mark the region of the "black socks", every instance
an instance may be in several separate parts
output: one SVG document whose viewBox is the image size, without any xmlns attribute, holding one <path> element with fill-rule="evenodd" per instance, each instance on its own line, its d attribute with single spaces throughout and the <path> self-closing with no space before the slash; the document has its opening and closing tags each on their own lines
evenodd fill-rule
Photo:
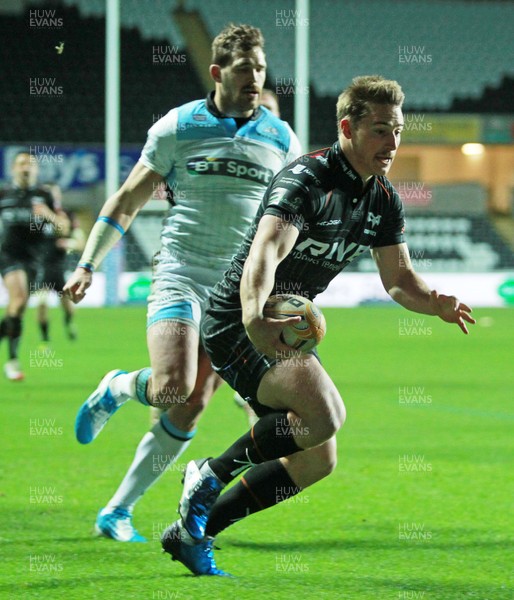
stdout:
<svg viewBox="0 0 514 600">
<path fill-rule="evenodd" d="M 17 351 L 22 331 L 22 323 L 20 317 L 5 316 L 3 320 L 0 323 L 0 339 L 7 336 L 9 340 L 9 359 L 17 359 Z"/>
<path fill-rule="evenodd" d="M 292 480 L 280 460 L 274 460 L 254 467 L 243 476 L 240 481 L 218 498 L 210 514 L 206 528 L 206 535 L 214 537 L 221 531 L 235 522 L 244 518 L 249 515 L 270 507 L 299 493 L 301 489 Z"/>
<path fill-rule="evenodd" d="M 289 423 L 286 412 L 276 412 L 263 416 L 250 431 L 238 439 L 233 445 L 217 458 L 209 460 L 209 466 L 222 482 L 229 483 L 239 474 L 249 468 L 261 463 L 289 455 L 302 450 L 296 443 L 293 436 L 293 430 Z"/>
</svg>

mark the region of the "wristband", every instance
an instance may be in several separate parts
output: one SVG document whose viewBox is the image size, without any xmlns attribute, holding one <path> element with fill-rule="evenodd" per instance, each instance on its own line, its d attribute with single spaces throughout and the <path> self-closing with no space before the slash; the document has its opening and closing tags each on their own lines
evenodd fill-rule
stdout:
<svg viewBox="0 0 514 600">
<path fill-rule="evenodd" d="M 87 263 L 81 262 L 77 265 L 77 268 L 82 268 L 87 271 L 91 273 L 94 271 L 94 267 L 91 263 Z"/>
</svg>

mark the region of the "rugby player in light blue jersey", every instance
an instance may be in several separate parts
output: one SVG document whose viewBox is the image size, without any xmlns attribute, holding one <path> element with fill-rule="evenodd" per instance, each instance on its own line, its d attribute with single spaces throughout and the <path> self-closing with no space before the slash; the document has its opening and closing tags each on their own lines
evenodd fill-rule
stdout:
<svg viewBox="0 0 514 600">
<path fill-rule="evenodd" d="M 216 88 L 205 99 L 194 101 L 173 109 L 150 129 L 140 159 L 119 191 L 106 201 L 90 234 L 79 265 L 63 289 L 76 302 L 80 302 L 91 284 L 93 271 L 130 225 L 140 209 L 156 190 L 164 185 L 173 192 L 173 205 L 163 223 L 160 251 L 155 260 L 152 288 L 148 304 L 147 338 L 151 367 L 130 373 L 119 370 L 110 371 L 80 409 L 75 423 L 78 442 L 86 444 L 94 440 L 110 417 L 130 398 L 165 410 L 159 421 L 141 440 L 134 459 L 117 491 L 97 517 L 96 528 L 98 533 L 119 541 L 145 541 L 132 525 L 132 513 L 135 503 L 169 466 L 175 462 L 193 438 L 199 417 L 221 380 L 211 369 L 210 362 L 200 345 L 199 325 L 205 303 L 213 286 L 221 279 L 238 249 L 273 176 L 300 154 L 299 142 L 289 125 L 260 105 L 260 96 L 267 72 L 261 30 L 245 25 L 229 25 L 214 40 L 210 72 Z"/>
</svg>

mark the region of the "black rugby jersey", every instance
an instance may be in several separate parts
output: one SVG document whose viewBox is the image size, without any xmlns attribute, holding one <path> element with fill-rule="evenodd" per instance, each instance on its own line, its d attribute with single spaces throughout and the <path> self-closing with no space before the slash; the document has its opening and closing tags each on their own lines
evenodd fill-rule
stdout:
<svg viewBox="0 0 514 600">
<path fill-rule="evenodd" d="M 0 189 L 0 252 L 7 253 L 11 256 L 20 258 L 40 261 L 47 247 L 47 240 L 53 229 L 53 224 L 47 222 L 43 219 L 34 215 L 32 206 L 37 203 L 45 203 L 51 210 L 55 210 L 55 205 L 53 197 L 50 191 L 43 187 L 32 187 L 25 190 L 13 185 Z"/>
<path fill-rule="evenodd" d="M 67 250 L 57 245 L 57 240 L 70 238 L 74 229 L 77 227 L 77 222 L 73 213 L 67 210 L 61 209 L 68 218 L 70 222 L 70 233 L 66 236 L 59 235 L 55 225 L 46 230 L 46 244 L 44 260 L 46 266 L 49 268 L 61 269 L 63 264 L 66 260 Z"/>
<path fill-rule="evenodd" d="M 332 147 L 310 153 L 299 158 L 276 175 L 267 190 L 251 226 L 230 268 L 212 292 L 213 304 L 228 308 L 240 307 L 239 289 L 243 267 L 262 215 L 276 215 L 298 227 L 299 235 L 292 250 L 277 267 L 273 293 L 295 293 L 311 299 L 326 289 L 331 280 L 355 258 L 370 248 L 399 244 L 404 241 L 404 211 L 399 195 L 386 177 L 372 176 L 363 190 L 363 181 L 344 156 L 338 141 Z"/>
</svg>

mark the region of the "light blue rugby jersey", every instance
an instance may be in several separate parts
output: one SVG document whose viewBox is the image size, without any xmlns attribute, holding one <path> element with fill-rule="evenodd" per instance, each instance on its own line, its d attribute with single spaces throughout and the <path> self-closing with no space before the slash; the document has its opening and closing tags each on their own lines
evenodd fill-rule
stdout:
<svg viewBox="0 0 514 600">
<path fill-rule="evenodd" d="M 258 208 L 264 193 L 274 174 L 300 155 L 300 144 L 290 126 L 263 107 L 259 108 L 251 119 L 238 129 L 235 119 L 215 116 L 208 108 L 206 99 L 191 102 L 173 109 L 151 127 L 139 161 L 164 177 L 172 191 L 175 204 L 164 219 L 161 235 L 161 261 L 166 263 L 166 271 L 184 275 L 203 285 L 213 286 L 221 277 L 230 264 Z"/>
</svg>

